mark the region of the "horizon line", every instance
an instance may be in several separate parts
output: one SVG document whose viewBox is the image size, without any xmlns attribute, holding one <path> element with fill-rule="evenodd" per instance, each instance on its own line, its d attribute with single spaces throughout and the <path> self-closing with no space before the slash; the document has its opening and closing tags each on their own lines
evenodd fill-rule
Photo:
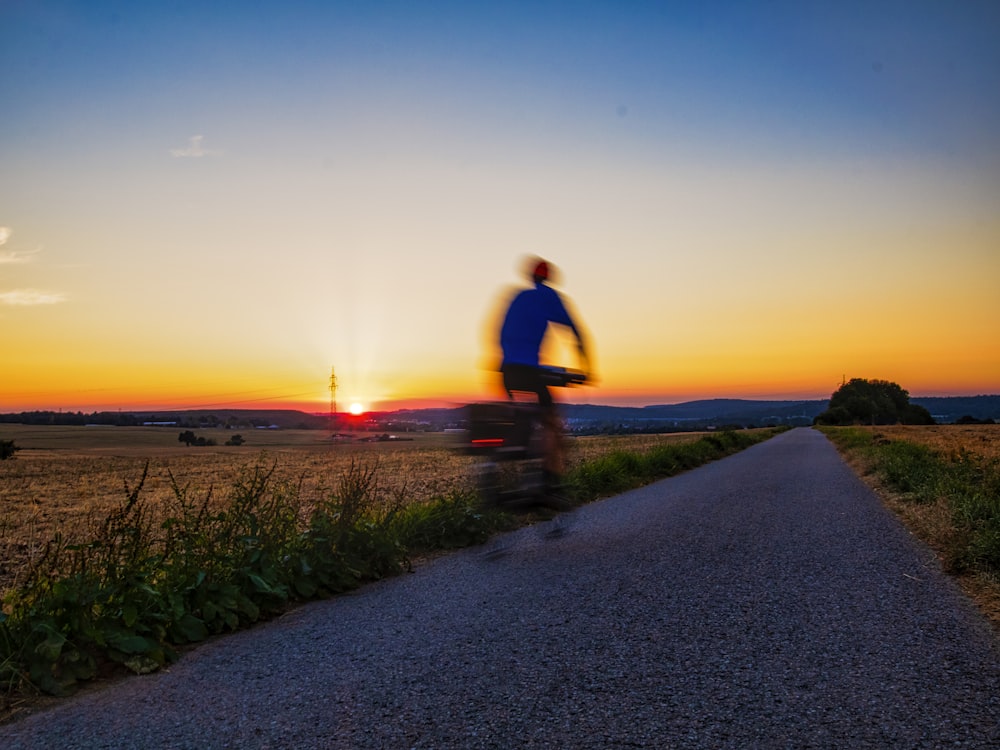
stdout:
<svg viewBox="0 0 1000 750">
<path fill-rule="evenodd" d="M 49 412 L 57 414 L 136 413 L 209 411 L 278 411 L 299 412 L 315 416 L 329 416 L 329 411 L 290 401 L 268 407 L 259 404 L 244 406 L 231 402 L 224 405 L 210 404 L 105 407 L 93 406 L 86 408 L 40 407 L 16 408 L 0 411 L 0 415 L 12 415 L 36 412 Z M 561 406 L 597 406 L 613 408 L 645 408 L 661 406 L 675 406 L 706 401 L 785 402 L 791 403 L 827 401 L 831 396 L 783 397 L 706 396 L 679 400 L 654 400 L 638 403 L 631 399 L 632 403 L 621 403 L 581 402 L 566 400 L 556 402 Z M 478 401 L 498 401 L 504 399 L 478 399 L 458 400 L 438 398 L 413 398 L 387 401 L 388 405 L 384 408 L 367 408 L 361 413 L 370 414 L 454 408 Z M 992 393 L 987 392 L 910 395 L 910 399 L 947 398 L 979 398 L 1000 397 L 1000 391 Z M 348 411 L 337 410 L 339 416 L 350 415 Z"/>
</svg>

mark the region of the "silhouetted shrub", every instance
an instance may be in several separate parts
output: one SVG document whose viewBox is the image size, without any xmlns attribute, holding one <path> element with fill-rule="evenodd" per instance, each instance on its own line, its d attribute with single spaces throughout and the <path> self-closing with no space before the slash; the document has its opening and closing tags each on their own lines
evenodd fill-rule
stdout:
<svg viewBox="0 0 1000 750">
<path fill-rule="evenodd" d="M 13 440 L 0 440 L 0 460 L 6 460 L 14 457 L 16 451 L 21 449 L 17 446 L 16 446 Z"/>
<path fill-rule="evenodd" d="M 995 420 L 991 418 L 979 419 L 969 415 L 964 415 L 956 420 L 955 424 L 962 425 L 976 425 L 995 424 Z"/>
<path fill-rule="evenodd" d="M 933 417 L 927 409 L 919 405 L 910 403 L 906 408 L 901 415 L 900 421 L 904 424 L 911 425 L 932 425 L 936 423 Z"/>
</svg>

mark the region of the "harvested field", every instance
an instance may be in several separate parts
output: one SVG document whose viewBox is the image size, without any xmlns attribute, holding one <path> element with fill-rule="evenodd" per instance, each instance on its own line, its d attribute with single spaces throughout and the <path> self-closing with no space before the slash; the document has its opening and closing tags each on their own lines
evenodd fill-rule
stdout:
<svg viewBox="0 0 1000 750">
<path fill-rule="evenodd" d="M 889 439 L 904 440 L 924 445 L 948 457 L 964 451 L 989 460 L 1000 459 L 1000 425 L 949 425 L 915 426 L 894 425 L 892 426 L 878 426 L 871 428 L 875 433 L 883 435 Z"/>
</svg>

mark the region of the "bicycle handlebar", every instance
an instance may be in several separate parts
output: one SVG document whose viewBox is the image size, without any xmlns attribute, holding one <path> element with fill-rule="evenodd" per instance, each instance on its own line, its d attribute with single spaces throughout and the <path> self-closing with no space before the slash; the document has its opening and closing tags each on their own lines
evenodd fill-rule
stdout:
<svg viewBox="0 0 1000 750">
<path fill-rule="evenodd" d="M 553 366 L 543 365 L 538 368 L 542 373 L 543 379 L 547 385 L 561 387 L 566 387 L 585 383 L 588 379 L 588 375 L 585 371 Z"/>
</svg>

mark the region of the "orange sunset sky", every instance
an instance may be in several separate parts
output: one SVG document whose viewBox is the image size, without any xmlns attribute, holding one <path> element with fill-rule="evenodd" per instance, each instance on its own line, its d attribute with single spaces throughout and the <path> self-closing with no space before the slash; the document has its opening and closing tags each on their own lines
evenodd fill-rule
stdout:
<svg viewBox="0 0 1000 750">
<path fill-rule="evenodd" d="M 639 405 L 718 397 L 808 399 L 829 397 L 845 376 L 893 379 L 915 396 L 1000 393 L 1000 6 L 993 2 L 576 3 L 304 2 L 134 4 L 41 0 L 0 4 L 0 413 L 39 409 L 297 408 L 327 411 L 331 366 L 337 371 L 339 408 L 357 402 L 372 410 L 453 403 L 496 394 L 492 343 L 497 305 L 518 285 L 521 260 L 530 253 L 550 258 L 592 341 L 598 384 L 565 394 L 575 402 Z M 576 363 L 557 343 L 551 355 L 560 364 Z"/>
</svg>

